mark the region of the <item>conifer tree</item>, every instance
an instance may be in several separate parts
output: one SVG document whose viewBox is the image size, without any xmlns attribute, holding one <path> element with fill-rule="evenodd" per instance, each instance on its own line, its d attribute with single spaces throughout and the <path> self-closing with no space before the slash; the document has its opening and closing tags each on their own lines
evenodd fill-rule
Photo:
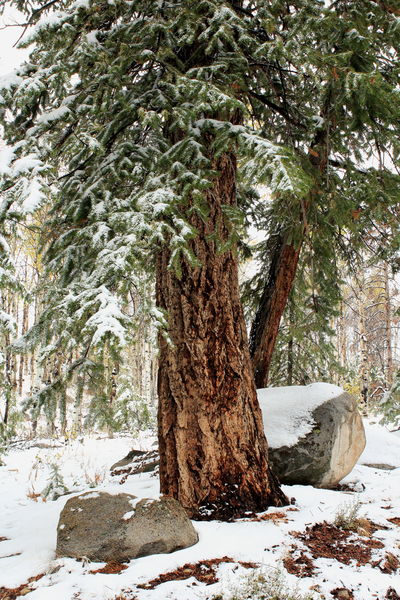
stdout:
<svg viewBox="0 0 400 600">
<path fill-rule="evenodd" d="M 6 227 L 0 235 L 0 454 L 8 439 L 14 434 L 17 417 L 16 408 L 16 367 L 15 356 L 11 351 L 11 343 L 16 338 L 17 324 L 13 308 L 24 292 L 23 286 L 16 276 L 12 251 L 9 243 L 11 234 L 15 232 L 15 228 Z"/>
<path fill-rule="evenodd" d="M 382 401 L 377 408 L 380 414 L 383 415 L 382 422 L 392 427 L 399 428 L 400 424 L 400 369 L 396 374 L 393 384 L 384 397 Z"/>
<path fill-rule="evenodd" d="M 25 213 L 47 201 L 51 207 L 43 232 L 48 279 L 43 313 L 35 327 L 20 344 L 26 347 L 41 339 L 43 360 L 61 350 L 80 355 L 50 387 L 53 393 L 62 394 L 71 373 L 87 371 L 90 377 L 100 376 L 105 346 L 112 363 L 134 333 L 134 321 L 124 308 L 132 286 L 139 288 L 143 272 L 155 271 L 157 308 L 148 308 L 160 328 L 159 425 L 161 492 L 176 496 L 191 514 L 225 515 L 226 507 L 238 514 L 249 509 L 258 510 L 285 500 L 269 470 L 266 443 L 256 397 L 237 278 L 237 245 L 242 235 L 244 219 L 254 219 L 254 194 L 249 191 L 254 184 L 268 184 L 274 199 L 276 230 L 294 257 L 292 272 L 296 270 L 299 245 L 311 214 L 325 215 L 326 206 L 334 207 L 331 219 L 354 206 L 347 148 L 362 152 L 370 142 L 356 126 L 331 157 L 329 132 L 342 109 L 330 100 L 338 86 L 347 90 L 342 99 L 363 97 L 359 112 L 372 103 L 375 111 L 391 113 L 395 92 L 382 73 L 375 89 L 370 69 L 363 70 L 356 64 L 348 74 L 348 54 L 357 63 L 363 36 L 339 29 L 349 45 L 336 54 L 334 33 L 351 3 L 339 2 L 330 7 L 303 0 L 292 2 L 190 0 L 186 2 L 142 0 L 66 0 L 32 3 L 16 0 L 12 2 L 28 16 L 24 44 L 35 43 L 30 59 L 8 81 L 1 93 L 5 131 L 11 148 L 3 186 L 5 212 Z M 369 2 L 375 20 L 378 16 L 391 45 L 399 34 L 377 3 Z M 340 163 L 340 173 L 319 202 L 319 185 L 335 160 Z M 335 184 L 342 188 L 343 196 L 328 196 Z M 262 223 L 270 218 L 267 210 L 258 203 Z M 395 69 L 390 52 L 386 58 L 390 75 Z M 45 402 L 46 391 L 38 393 L 37 403 Z"/>
<path fill-rule="evenodd" d="M 303 81 L 287 75 L 287 69 L 281 69 L 281 90 L 275 93 L 275 104 L 285 106 L 286 114 L 280 113 L 275 105 L 275 117 L 280 123 L 280 134 L 285 144 L 302 152 L 305 168 L 313 181 L 308 196 L 274 199 L 268 212 L 261 214 L 260 226 L 268 231 L 268 241 L 261 245 L 259 259 L 262 269 L 252 287 L 259 302 L 249 337 L 257 387 L 265 387 L 281 318 L 296 275 L 299 259 L 307 264 L 311 251 L 323 280 L 330 274 L 332 291 L 337 287 L 338 279 L 332 264 L 339 261 L 352 267 L 357 260 L 360 249 L 373 243 L 381 249 L 375 254 L 378 260 L 399 250 L 398 222 L 400 211 L 400 183 L 398 170 L 399 106 L 398 98 L 400 33 L 396 10 L 389 4 L 370 1 L 359 3 L 339 1 L 316 12 L 314 3 L 290 5 L 283 20 L 281 34 L 286 43 L 286 64 L 288 70 L 299 70 L 298 53 L 291 42 L 291 25 L 302 26 L 308 37 L 301 52 L 307 73 Z M 264 115 L 265 134 L 273 137 L 278 124 Z M 266 111 L 270 111 L 271 99 L 259 94 L 256 99 L 267 104 Z M 309 123 L 312 117 L 318 125 L 311 129 Z M 329 293 L 321 299 L 329 304 Z M 300 255 L 303 246 L 307 247 L 301 260 Z"/>
<path fill-rule="evenodd" d="M 105 1 L 38 2 L 34 11 L 24 2 L 14 2 L 35 26 L 27 41 L 36 43 L 30 58 L 2 91 L 2 103 L 12 116 L 3 123 L 12 150 L 3 189 L 8 207 L 31 210 L 46 200 L 52 204 L 44 234 L 49 289 L 40 320 L 24 340 L 25 346 L 42 339 L 42 360 L 60 350 L 81 352 L 63 378 L 52 384 L 52 391 L 61 394 L 70 373 L 85 366 L 93 374 L 106 345 L 113 361 L 132 333 L 132 323 L 122 308 L 131 287 L 138 283 L 137 271 L 155 266 L 157 305 L 152 314 L 164 329 L 160 334 L 159 424 L 161 492 L 176 496 L 193 515 L 204 510 L 223 515 L 228 503 L 234 512 L 263 508 L 286 501 L 268 467 L 266 442 L 252 376 L 245 325 L 238 291 L 236 246 L 242 218 L 237 206 L 237 162 L 240 157 L 241 180 L 268 182 L 276 193 L 305 194 L 309 182 L 295 154 L 267 139 L 256 122 L 250 126 L 247 88 L 258 72 L 258 57 L 270 53 L 268 36 L 262 22 L 276 18 L 261 6 L 249 11 L 242 3 L 207 1 L 197 2 Z M 45 395 L 38 394 L 37 403 L 44 402 Z"/>
</svg>

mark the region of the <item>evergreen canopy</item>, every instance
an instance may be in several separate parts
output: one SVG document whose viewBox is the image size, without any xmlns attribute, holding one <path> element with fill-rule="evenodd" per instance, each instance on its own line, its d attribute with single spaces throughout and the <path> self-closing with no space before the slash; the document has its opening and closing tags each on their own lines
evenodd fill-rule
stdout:
<svg viewBox="0 0 400 600">
<path fill-rule="evenodd" d="M 133 321 L 126 309 L 126 299 L 132 287 L 140 287 L 161 244 L 171 247 L 171 267 L 179 274 L 182 261 L 197 264 L 188 242 L 197 235 L 189 219 L 191 212 L 207 218 L 204 194 L 214 176 L 215 158 L 225 151 L 234 151 L 238 158 L 238 210 L 228 206 L 224 215 L 232 233 L 232 243 L 243 237 L 243 224 L 250 221 L 274 234 L 283 234 L 295 243 L 302 237 L 306 220 L 310 246 L 331 265 L 334 243 L 348 252 L 349 244 L 369 236 L 388 235 L 397 228 L 400 180 L 393 168 L 399 153 L 399 68 L 400 24 L 395 7 L 386 2 L 338 0 L 329 4 L 314 0 L 275 1 L 163 0 L 61 0 L 30 2 L 15 0 L 11 2 L 28 17 L 21 45 L 34 44 L 29 60 L 1 83 L 0 99 L 5 135 L 9 145 L 1 161 L 2 191 L 0 218 L 4 234 L 10 234 L 10 225 L 42 206 L 48 210 L 42 234 L 47 277 L 44 309 L 39 322 L 18 346 L 41 344 L 43 360 L 54 352 L 80 349 L 81 359 L 70 368 L 91 364 L 106 342 L 117 353 L 131 336 Z M 263 183 L 271 190 L 271 203 L 263 202 L 250 190 Z M 154 320 L 164 326 L 166 315 L 150 307 Z M 398 232 L 389 239 L 393 249 L 398 243 Z M 1 255 L 9 272 L 6 247 Z M 382 163 L 370 163 L 377 152 Z M 389 156 L 389 169 L 382 162 Z"/>
</svg>

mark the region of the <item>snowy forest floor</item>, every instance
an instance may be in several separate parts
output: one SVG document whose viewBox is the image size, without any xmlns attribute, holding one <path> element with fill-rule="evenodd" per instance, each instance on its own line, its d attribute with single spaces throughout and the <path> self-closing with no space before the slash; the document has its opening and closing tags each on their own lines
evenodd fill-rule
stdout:
<svg viewBox="0 0 400 600">
<path fill-rule="evenodd" d="M 285 591 L 276 597 L 283 600 L 302 598 L 356 600 L 400 600 L 400 437 L 379 426 L 366 423 L 367 447 L 358 464 L 336 490 L 325 490 L 304 486 L 284 486 L 285 492 L 295 503 L 282 509 L 270 509 L 255 520 L 241 520 L 233 523 L 213 522 L 194 522 L 201 541 L 195 546 L 170 554 L 139 558 L 126 565 L 91 563 L 67 558 L 55 559 L 56 529 L 60 512 L 70 495 L 64 495 L 55 500 L 44 500 L 41 493 L 55 477 L 71 492 L 76 493 L 92 488 L 113 493 L 125 492 L 144 497 L 158 497 L 158 478 L 150 474 L 130 476 L 123 484 L 109 473 L 110 466 L 134 448 L 149 450 L 155 440 L 149 434 L 132 441 L 130 437 L 111 439 L 95 437 L 72 441 L 65 445 L 53 440 L 37 440 L 16 445 L 5 457 L 5 465 L 0 468 L 0 600 L 14 600 L 20 596 L 32 600 L 132 600 L 200 600 L 214 597 L 268 600 L 268 587 L 280 587 Z M 347 532 L 332 526 L 338 513 L 350 513 L 359 504 L 355 532 Z M 392 469 L 374 468 L 365 464 L 380 464 Z"/>
</svg>

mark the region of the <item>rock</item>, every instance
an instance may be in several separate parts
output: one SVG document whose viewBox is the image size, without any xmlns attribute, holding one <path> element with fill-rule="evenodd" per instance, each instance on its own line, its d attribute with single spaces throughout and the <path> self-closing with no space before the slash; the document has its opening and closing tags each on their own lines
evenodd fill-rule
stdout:
<svg viewBox="0 0 400 600">
<path fill-rule="evenodd" d="M 157 450 L 148 451 L 148 452 L 137 450 L 132 450 L 122 459 L 111 466 L 110 469 L 112 475 L 118 475 L 124 473 L 131 475 L 138 473 L 155 471 L 159 464 L 159 456 Z"/>
<path fill-rule="evenodd" d="M 69 499 L 61 513 L 57 530 L 57 546 L 56 553 L 58 557 L 66 556 L 77 558 L 86 558 L 93 561 L 102 562 L 116 561 L 121 562 L 142 556 L 161 553 L 168 553 L 194 545 L 198 540 L 198 535 L 182 507 L 174 498 L 162 497 L 158 500 L 148 499 L 140 499 L 125 493 L 114 495 L 102 492 L 89 492 Z"/>
<path fill-rule="evenodd" d="M 363 463 L 364 465 L 365 466 L 376 469 L 381 470 L 392 470 L 396 469 L 396 467 L 385 463 Z"/>
<path fill-rule="evenodd" d="M 331 595 L 338 600 L 353 600 L 354 596 L 352 592 L 346 588 L 337 588 L 331 591 Z"/>
<path fill-rule="evenodd" d="M 283 445 L 279 447 L 270 447 L 269 454 L 274 471 L 282 483 L 293 484 L 312 485 L 316 487 L 327 488 L 332 488 L 352 470 L 365 447 L 365 433 L 361 417 L 357 409 L 356 400 L 338 387 L 339 392 L 318 405 L 317 402 L 311 411 L 311 431 L 301 437 L 291 445 Z M 263 402 L 263 410 L 264 420 L 268 421 L 268 399 Z M 284 396 L 282 396 L 280 410 L 283 411 Z"/>
<path fill-rule="evenodd" d="M 323 383 L 318 383 L 307 386 L 291 386 L 283 388 L 269 388 L 257 391 L 263 414 L 264 426 L 269 446 L 270 459 L 274 470 L 282 483 L 310 485 L 326 488 L 335 487 L 353 468 L 365 447 L 365 433 L 361 417 L 358 411 L 355 399 L 337 386 Z M 112 475 L 124 474 L 125 478 L 136 473 L 153 471 L 157 468 L 159 461 L 157 451 L 143 452 L 133 450 L 123 459 L 111 467 Z"/>
</svg>

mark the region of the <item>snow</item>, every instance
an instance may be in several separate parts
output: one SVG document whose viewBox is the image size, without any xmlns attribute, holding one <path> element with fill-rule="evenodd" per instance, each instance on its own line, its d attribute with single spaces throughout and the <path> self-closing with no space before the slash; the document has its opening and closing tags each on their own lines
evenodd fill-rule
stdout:
<svg viewBox="0 0 400 600">
<path fill-rule="evenodd" d="M 25 194 L 22 204 L 21 209 L 24 214 L 29 214 L 34 212 L 42 203 L 45 199 L 45 195 L 43 191 L 43 187 L 40 181 L 36 177 L 28 180 L 24 190 Z"/>
<path fill-rule="evenodd" d="M 45 197 L 43 190 L 43 185 L 36 175 L 44 169 L 44 163 L 36 156 L 33 153 L 16 159 L 16 152 L 20 144 L 18 143 L 11 147 L 6 145 L 0 152 L 0 176 L 13 178 L 25 175 L 21 179 L 23 191 L 20 196 L 21 210 L 23 214 L 31 213 L 39 207 L 43 201 Z"/>
<path fill-rule="evenodd" d="M 73 9 L 84 8 L 86 8 L 85 9 L 89 7 L 89 0 L 75 0 L 75 1 L 72 6 Z"/>
<path fill-rule="evenodd" d="M 86 40 L 89 45 L 93 45 L 98 46 L 102 45 L 98 42 L 97 35 L 99 32 L 98 30 L 94 30 L 86 34 Z"/>
<path fill-rule="evenodd" d="M 0 176 L 9 175 L 11 172 L 10 165 L 15 156 L 14 148 L 7 146 L 0 151 Z"/>
<path fill-rule="evenodd" d="M 22 76 L 18 75 L 18 71 L 17 69 L 1 76 L 0 89 L 1 90 L 9 90 L 13 87 L 17 86 L 23 81 Z"/>
<path fill-rule="evenodd" d="M 126 331 L 123 325 L 125 321 L 125 317 L 119 305 L 119 301 L 105 286 L 101 286 L 94 301 L 100 304 L 96 313 L 89 318 L 86 323 L 85 330 L 94 330 L 92 341 L 93 346 L 101 342 L 104 337 L 108 335 L 114 336 L 122 347 L 126 342 Z"/>
<path fill-rule="evenodd" d="M 384 428 L 377 424 L 365 422 L 364 425 L 369 442 L 359 460 L 359 463 L 364 464 L 385 464 L 394 467 L 400 467 L 400 437 L 395 436 Z"/>
<path fill-rule="evenodd" d="M 122 519 L 124 520 L 128 520 L 134 516 L 135 515 L 135 511 L 133 510 L 134 511 L 129 511 L 123 515 Z"/>
<path fill-rule="evenodd" d="M 344 393 L 343 389 L 335 385 L 324 383 L 314 383 L 307 386 L 293 386 L 261 389 L 257 391 L 263 417 L 264 426 L 270 448 L 295 445 L 299 439 L 311 432 L 314 424 L 312 413 L 315 409 L 329 399 L 334 398 Z"/>
<path fill-rule="evenodd" d="M 25 37 L 23 41 L 25 45 L 34 43 L 36 37 L 41 30 L 50 27 L 55 27 L 60 25 L 69 18 L 69 14 L 64 11 L 51 11 L 43 14 L 35 25 L 28 33 Z"/>
<path fill-rule="evenodd" d="M 42 124 L 46 124 L 51 123 L 60 119 L 64 117 L 71 112 L 69 108 L 65 105 L 64 105 L 54 109 L 50 110 L 44 113 L 37 118 L 37 123 Z"/>
<path fill-rule="evenodd" d="M 0 325 L 7 331 L 11 333 L 15 332 L 17 328 L 17 324 L 15 318 L 10 315 L 4 311 L 0 308 Z"/>
<path fill-rule="evenodd" d="M 285 513 L 288 522 L 279 521 L 193 522 L 200 538 L 198 544 L 177 552 L 139 558 L 130 562 L 127 569 L 118 574 L 90 573 L 104 564 L 55 557 L 56 532 L 59 515 L 69 497 L 79 493 L 127 493 L 137 497 L 131 502 L 133 511 L 140 498 L 157 498 L 159 494 L 158 479 L 150 474 L 143 473 L 130 477 L 121 486 L 109 473 L 109 467 L 133 448 L 149 450 L 155 439 L 149 434 L 142 434 L 136 441 L 127 436 L 111 439 L 93 436 L 69 441 L 40 440 L 15 446 L 5 457 L 5 466 L 0 467 L 0 537 L 9 538 L 0 543 L 0 586 L 12 588 L 27 582 L 29 578 L 44 572 L 44 576 L 32 585 L 35 589 L 26 596 L 27 600 L 74 600 L 115 600 L 119 594 L 126 599 L 151 600 L 186 600 L 191 597 L 203 600 L 237 587 L 248 570 L 234 563 L 221 565 L 218 570 L 220 582 L 206 586 L 193 578 L 180 581 L 169 581 L 152 589 L 137 589 L 137 585 L 189 563 L 228 556 L 236 560 L 258 563 L 263 571 L 280 567 L 288 589 L 293 590 L 297 584 L 302 593 L 310 593 L 310 587 L 318 585 L 320 590 L 313 598 L 332 598 L 330 591 L 338 587 L 353 588 L 355 600 L 383 599 L 390 586 L 400 593 L 399 574 L 387 574 L 370 565 L 343 564 L 331 559 L 318 558 L 314 561 L 318 571 L 315 576 L 299 579 L 283 570 L 282 560 L 291 550 L 291 545 L 296 542 L 289 532 L 303 531 L 307 525 L 325 520 L 332 523 L 338 510 L 357 500 L 362 504 L 360 514 L 389 528 L 377 531 L 373 536 L 385 544 L 385 550 L 373 550 L 374 556 L 387 550 L 399 557 L 399 528 L 389 523 L 388 518 L 400 517 L 400 483 L 399 438 L 379 425 L 366 423 L 367 449 L 354 469 L 344 480 L 352 489 L 360 489 L 359 493 L 317 489 L 310 486 L 284 486 L 285 492 L 296 504 L 278 509 L 270 508 L 267 513 Z M 72 493 L 45 502 L 38 495 L 48 482 L 50 464 L 58 464 L 65 484 Z M 303 388 L 300 395 L 307 406 L 316 402 L 317 390 L 325 397 L 338 392 L 319 384 L 306 395 Z M 369 468 L 361 463 L 372 456 L 374 463 L 395 461 L 398 468 L 391 470 Z M 278 396 L 274 390 L 267 390 L 272 398 Z M 388 456 L 390 446 L 396 459 Z"/>
<path fill-rule="evenodd" d="M 18 159 L 13 163 L 13 175 L 16 176 L 36 170 L 41 168 L 43 165 L 42 161 L 33 155 L 28 155 Z"/>
</svg>

